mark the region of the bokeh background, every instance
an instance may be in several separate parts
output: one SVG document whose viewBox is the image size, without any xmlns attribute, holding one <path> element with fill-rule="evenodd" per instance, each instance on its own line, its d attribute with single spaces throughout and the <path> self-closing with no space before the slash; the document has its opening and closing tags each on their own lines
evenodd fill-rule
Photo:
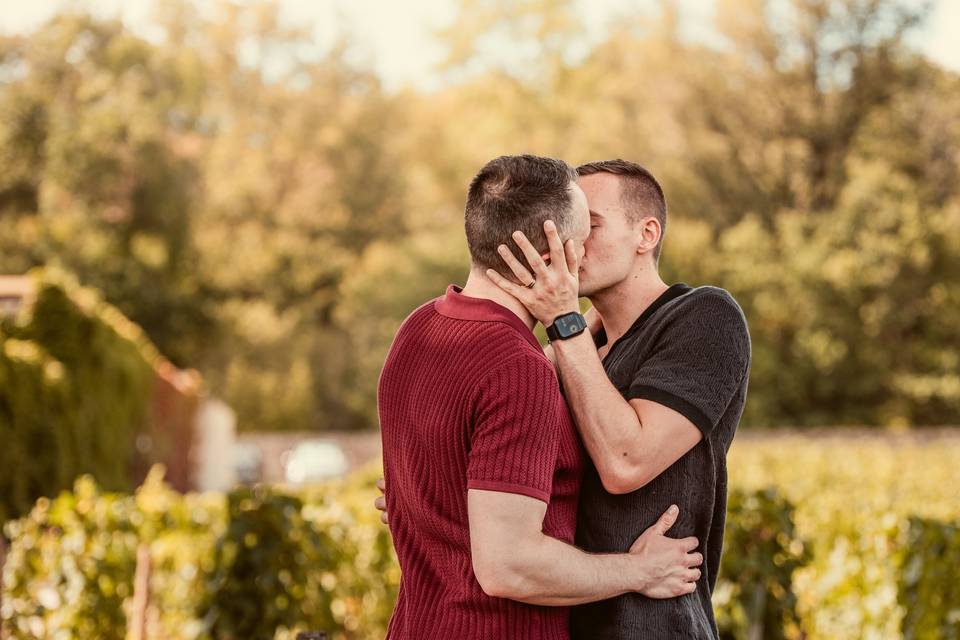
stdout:
<svg viewBox="0 0 960 640">
<path fill-rule="evenodd" d="M 724 638 L 959 638 L 960 625 L 960 318 L 960 3 L 889 0 L 699 0 L 655 1 L 492 0 L 208 2 L 129 0 L 122 2 L 40 2 L 0 8 L 0 414 L 0 562 L 4 564 L 0 635 L 12 638 L 289 638 L 298 630 L 323 629 L 336 638 L 382 638 L 399 578 L 389 539 L 371 507 L 379 462 L 375 391 L 379 369 L 397 326 L 412 309 L 467 276 L 461 209 L 469 179 L 489 158 L 530 152 L 578 163 L 621 156 L 651 168 L 666 190 L 671 213 L 661 266 L 665 281 L 723 286 L 736 297 L 748 319 L 754 349 L 749 398 L 730 461 L 733 491 L 723 576 L 714 599 Z"/>
</svg>

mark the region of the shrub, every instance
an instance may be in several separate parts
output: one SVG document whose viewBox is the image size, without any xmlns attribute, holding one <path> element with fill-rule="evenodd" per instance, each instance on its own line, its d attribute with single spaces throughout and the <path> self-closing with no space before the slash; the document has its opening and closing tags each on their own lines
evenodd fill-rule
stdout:
<svg viewBox="0 0 960 640">
<path fill-rule="evenodd" d="M 122 603 L 131 595 L 138 537 L 132 510 L 133 497 L 101 492 L 91 477 L 78 478 L 72 492 L 63 492 L 54 499 L 40 498 L 27 517 L 6 523 L 5 533 L 12 541 L 4 569 L 2 614 L 5 636 L 14 640 L 57 637 L 61 635 L 76 638 L 123 638 L 126 624 Z"/>
<path fill-rule="evenodd" d="M 799 628 L 796 597 L 793 590 L 793 572 L 808 560 L 806 549 L 796 533 L 793 519 L 794 507 L 774 489 L 747 492 L 736 489 L 729 494 L 723 553 L 718 583 L 713 602 L 722 638 L 760 638 L 775 640 L 795 636 Z"/>
<path fill-rule="evenodd" d="M 139 545 L 148 544 L 152 565 L 150 628 L 160 637 L 196 640 L 219 638 L 293 638 L 297 630 L 322 629 L 332 632 L 332 639 L 370 640 L 383 637 L 399 584 L 399 572 L 388 533 L 372 506 L 379 469 L 358 473 L 348 479 L 309 489 L 239 488 L 226 494 L 180 494 L 162 483 L 163 469 L 156 466 L 134 496 L 102 492 L 90 476 L 79 477 L 72 492 L 63 492 L 53 500 L 41 498 L 27 516 L 6 524 L 5 534 L 13 540 L 4 571 L 1 619 L 5 636 L 13 640 L 64 635 L 81 640 L 124 636 Z"/>
<path fill-rule="evenodd" d="M 89 476 L 78 479 L 72 492 L 38 500 L 29 514 L 5 527 L 12 542 L 3 578 L 2 623 L 10 640 L 63 635 L 80 640 L 124 635 L 124 605 L 130 600 L 137 547 L 147 544 L 153 566 L 151 627 L 156 637 L 190 640 L 235 637 L 292 640 L 298 630 L 324 629 L 336 640 L 382 639 L 395 601 L 400 574 L 388 532 L 372 506 L 379 469 L 374 465 L 347 478 L 307 488 L 238 489 L 227 494 L 178 494 L 162 482 L 162 470 L 156 467 L 133 496 L 101 491 Z M 955 568 L 960 565 L 960 539 L 955 491 L 957 443 L 951 439 L 846 441 L 780 437 L 761 441 L 739 441 L 730 454 L 731 484 L 724 554 L 714 605 L 724 638 L 958 638 L 958 594 Z"/>
<path fill-rule="evenodd" d="M 51 270 L 32 272 L 36 280 L 36 297 L 33 305 L 14 321 L 4 321 L 0 335 L 0 429 L 6 451 L 0 454 L 11 485 L 0 493 L 0 521 L 25 513 L 40 496 L 52 497 L 81 474 L 92 474 L 100 485 L 110 490 L 131 490 L 135 435 L 145 419 L 153 378 L 153 364 L 159 356 L 136 325 L 100 299 L 93 290 L 81 288 L 70 276 Z"/>
<path fill-rule="evenodd" d="M 955 640 L 960 638 L 960 525 L 921 518 L 911 518 L 907 531 L 907 540 L 903 550 L 903 563 L 899 584 L 899 601 L 905 611 L 903 622 L 903 635 L 906 640 Z"/>
<path fill-rule="evenodd" d="M 69 404 L 63 366 L 34 341 L 9 338 L 0 327 L 0 443 L 0 468 L 10 472 L 0 473 L 0 522 L 27 512 L 38 497 L 67 485 L 70 481 L 71 466 L 67 444 L 74 419 L 65 412 Z"/>
</svg>

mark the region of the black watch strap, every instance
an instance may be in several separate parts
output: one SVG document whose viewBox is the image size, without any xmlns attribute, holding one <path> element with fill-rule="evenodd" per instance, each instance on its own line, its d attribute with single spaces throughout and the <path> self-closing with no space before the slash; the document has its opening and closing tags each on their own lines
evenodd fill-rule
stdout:
<svg viewBox="0 0 960 640">
<path fill-rule="evenodd" d="M 546 328 L 546 332 L 550 341 L 561 340 L 566 340 L 580 334 L 587 328 L 587 324 L 583 315 L 577 312 L 571 312 L 557 317 L 552 324 Z"/>
</svg>

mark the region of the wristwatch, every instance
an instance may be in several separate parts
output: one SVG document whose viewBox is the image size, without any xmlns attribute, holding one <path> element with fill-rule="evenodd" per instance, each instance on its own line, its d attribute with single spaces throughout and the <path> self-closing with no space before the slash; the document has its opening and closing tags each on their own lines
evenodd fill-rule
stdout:
<svg viewBox="0 0 960 640">
<path fill-rule="evenodd" d="M 587 327 L 586 321 L 583 315 L 577 312 L 571 312 L 556 317 L 553 323 L 546 328 L 546 334 L 550 341 L 561 340 L 565 340 L 576 336 L 583 332 Z"/>
</svg>

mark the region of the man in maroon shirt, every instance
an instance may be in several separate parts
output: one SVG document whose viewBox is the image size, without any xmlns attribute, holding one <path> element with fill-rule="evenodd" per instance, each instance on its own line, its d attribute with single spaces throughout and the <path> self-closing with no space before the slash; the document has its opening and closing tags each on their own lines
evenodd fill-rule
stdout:
<svg viewBox="0 0 960 640">
<path fill-rule="evenodd" d="M 484 273 L 489 267 L 508 274 L 497 250 L 518 228 L 543 252 L 547 249 L 544 222 L 567 243 L 569 266 L 577 265 L 590 225 L 586 200 L 573 170 L 561 161 L 530 156 L 496 158 L 481 169 L 470 185 L 465 209 L 466 233 L 473 265 L 464 288 L 449 287 L 445 295 L 416 309 L 400 327 L 382 371 L 378 392 L 389 522 L 402 573 L 399 595 L 387 638 L 568 639 L 568 607 L 633 592 L 661 599 L 691 592 L 700 576 L 696 537 L 674 540 L 664 535 L 678 516 L 674 505 L 622 554 L 589 554 L 573 546 L 583 451 L 552 366 L 532 333 L 535 319 L 517 300 L 493 284 Z"/>
</svg>

